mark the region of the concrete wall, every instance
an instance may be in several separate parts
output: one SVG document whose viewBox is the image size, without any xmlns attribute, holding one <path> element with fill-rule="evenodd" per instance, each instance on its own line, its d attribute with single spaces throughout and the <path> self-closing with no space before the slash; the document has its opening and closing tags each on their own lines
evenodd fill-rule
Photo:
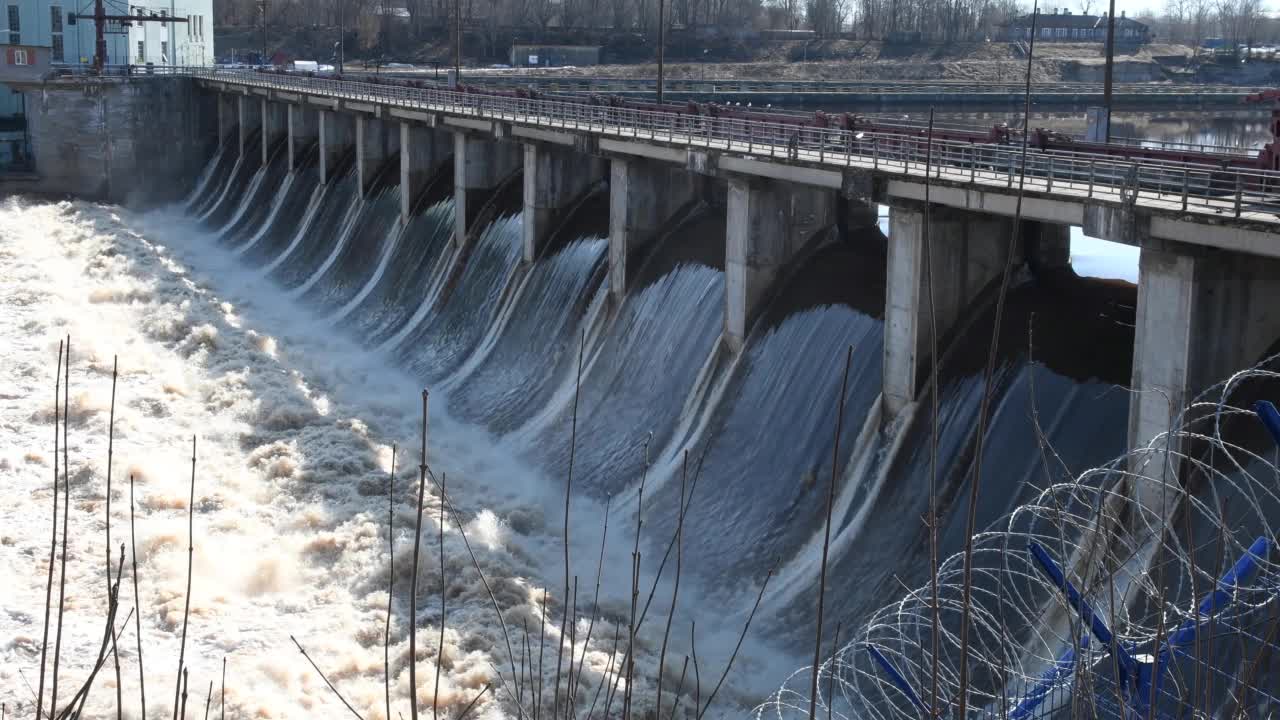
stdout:
<svg viewBox="0 0 1280 720">
<path fill-rule="evenodd" d="M 271 102 L 264 98 L 261 102 L 262 142 L 262 163 L 264 168 L 269 161 L 270 149 L 288 136 L 288 107 L 285 103 Z"/>
<path fill-rule="evenodd" d="M 355 140 L 354 119 L 347 115 L 329 110 L 320 110 L 318 114 L 320 178 L 322 183 L 327 183 L 334 178 L 335 168 L 343 156 L 354 148 Z"/>
<path fill-rule="evenodd" d="M 242 156 L 257 149 L 249 147 L 249 141 L 253 133 L 261 129 L 263 117 L 263 102 L 256 96 L 241 95 L 237 98 L 238 108 L 239 147 Z"/>
<path fill-rule="evenodd" d="M 452 157 L 453 139 L 448 133 L 437 132 L 433 128 L 417 125 L 406 121 L 399 124 L 400 179 L 401 193 L 401 220 L 407 223 L 418 199 L 432 176 L 437 171 Z"/>
<path fill-rule="evenodd" d="M 729 180 L 726 231 L 726 304 L 724 337 L 733 351 L 740 350 L 765 298 L 774 285 L 780 271 L 820 230 L 835 224 L 835 191 L 792 184 L 734 177 Z"/>
<path fill-rule="evenodd" d="M 179 78 L 153 78 L 129 83 L 83 80 L 23 88 L 27 96 L 28 121 L 38 181 L 31 187 L 31 191 L 65 194 L 142 206 L 152 206 L 174 201 L 185 195 L 217 145 L 218 114 L 213 95 L 198 91 L 190 81 Z"/>
<path fill-rule="evenodd" d="M 613 158 L 610 167 L 610 243 L 609 270 L 611 295 L 617 300 L 621 300 L 634 278 L 638 258 L 677 211 L 694 200 L 699 187 L 698 178 L 684 169 L 659 162 Z"/>
<path fill-rule="evenodd" d="M 393 157 L 398 161 L 400 136 L 399 129 L 389 122 L 360 113 L 356 115 L 356 149 L 358 181 L 362 194 L 370 189 L 377 174 Z"/>
<path fill-rule="evenodd" d="M 523 146 L 524 213 L 523 218 L 523 260 L 530 263 L 538 257 L 561 212 L 579 198 L 594 184 L 603 179 L 606 166 L 603 159 L 552 146 L 531 143 Z"/>
<path fill-rule="evenodd" d="M 1130 407 L 1129 440 L 1132 446 L 1143 446 L 1170 429 L 1171 418 L 1208 387 L 1259 361 L 1280 335 L 1280 261 L 1228 252 L 1206 250 L 1156 239 L 1144 246 L 1141 252 L 1133 366 L 1131 386 L 1135 393 Z M 1144 475 L 1159 478 L 1166 470 L 1163 454 L 1150 455 Z M 1171 455 L 1167 470 L 1176 474 L 1178 463 Z"/>
<path fill-rule="evenodd" d="M 884 419 L 890 422 L 916 398 L 924 370 L 931 361 L 931 328 L 935 329 L 939 346 L 971 303 L 1005 269 L 1012 222 L 996 216 L 934 208 L 930 217 L 928 244 L 925 240 L 925 218 L 923 205 L 901 202 L 891 205 L 884 340 Z M 929 270 L 933 270 L 933 313 L 930 321 Z M 1021 262 L 1021 246 L 1015 245 L 1015 263 Z"/>
<path fill-rule="evenodd" d="M 219 143 L 239 143 L 239 118 L 238 97 L 225 93 L 213 93 L 216 107 L 218 126 L 217 130 Z"/>
<path fill-rule="evenodd" d="M 1034 221 L 1023 221 L 1021 234 L 1027 263 L 1035 272 L 1066 268 L 1070 266 L 1071 243 L 1070 238 L 1071 226 Z"/>
<path fill-rule="evenodd" d="M 316 110 L 300 105 L 289 104 L 287 111 L 287 121 L 289 164 L 290 171 L 297 169 L 303 160 L 303 154 L 307 148 L 318 141 L 319 131 L 319 116 Z"/>
<path fill-rule="evenodd" d="M 479 196 L 496 187 L 520 168 L 523 156 L 518 145 L 494 140 L 457 131 L 454 136 L 455 200 L 455 241 L 460 248 L 466 244 L 471 222 L 479 210 Z"/>
</svg>

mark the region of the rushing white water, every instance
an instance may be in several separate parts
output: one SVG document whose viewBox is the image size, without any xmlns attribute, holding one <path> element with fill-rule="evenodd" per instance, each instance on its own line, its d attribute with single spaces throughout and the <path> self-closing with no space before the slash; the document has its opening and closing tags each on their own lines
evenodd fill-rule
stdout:
<svg viewBox="0 0 1280 720">
<path fill-rule="evenodd" d="M 0 259 L 6 271 L 0 290 L 0 337 L 5 338 L 0 449 L 0 567 L 8 581 L 0 590 L 0 698 L 11 712 L 29 712 L 38 678 L 52 495 L 53 376 L 61 337 L 71 335 L 71 500 L 59 704 L 64 704 L 86 678 L 101 641 L 106 607 L 106 440 L 113 355 L 119 356 L 111 510 L 112 545 L 129 541 L 129 476 L 135 479 L 138 572 L 148 716 L 170 716 L 185 597 L 192 436 L 197 438 L 192 592 L 186 648 L 191 708 L 203 703 L 211 680 L 217 713 L 221 663 L 227 658 L 227 717 L 335 717 L 344 711 L 289 640 L 293 634 L 349 700 L 368 718 L 383 718 L 383 633 L 387 604 L 387 485 L 392 443 L 414 447 L 420 406 L 413 383 L 381 359 L 303 316 L 187 221 L 170 214 L 141 216 L 87 203 L 46 204 L 8 198 L 0 207 Z M 472 544 L 519 650 L 525 621 L 536 636 L 542 590 L 533 579 L 559 558 L 559 513 L 526 472 L 492 451 L 492 441 L 433 409 L 430 446 L 433 466 L 447 471 Z M 453 522 L 445 523 L 448 615 L 439 700 L 453 716 L 490 681 L 495 690 L 478 703 L 478 716 L 505 716 L 515 708 L 494 673 L 512 676 L 502 632 Z M 401 453 L 396 484 L 395 611 L 391 627 L 393 714 L 408 713 L 407 625 L 417 451 Z M 438 502 L 428 483 L 420 575 L 417 683 L 420 708 L 432 705 L 439 623 Z M 131 618 L 119 646 L 125 717 L 139 717 L 137 638 Z M 580 696 L 589 700 L 609 659 L 616 626 L 606 618 L 596 622 Z M 109 659 L 90 695 L 88 717 L 114 716 L 115 672 Z M 574 571 L 594 571 L 598 526 L 573 539 Z M 547 624 L 546 688 L 554 682 L 555 622 Z M 637 673 L 649 677 L 657 649 L 647 645 L 640 650 Z M 121 615 L 134 606 L 127 553 Z M 605 611 L 622 618 L 621 592 L 606 592 Z M 723 661 L 711 639 L 703 663 Z M 552 620 L 560 613 L 557 583 L 552 582 Z M 588 607 L 585 577 L 578 609 Z"/>
<path fill-rule="evenodd" d="M 446 522 L 444 582 L 438 558 L 439 494 L 427 483 L 417 617 L 417 697 L 423 710 L 433 703 L 442 590 L 449 600 L 440 699 L 451 718 L 488 683 L 477 717 L 528 715 L 531 693 L 512 678 L 542 674 L 543 713 L 555 702 L 560 618 L 578 580 L 575 661 L 585 669 L 575 702 L 585 718 L 605 671 L 623 660 L 615 639 L 631 611 L 632 542 L 640 542 L 640 610 L 654 602 L 638 638 L 636 713 L 650 710 L 673 593 L 671 561 L 654 595 L 649 592 L 683 501 L 685 451 L 708 469 L 683 527 L 683 573 L 664 672 L 668 709 L 695 626 L 705 704 L 771 565 L 778 571 L 713 714 L 737 715 L 810 656 L 825 477 L 839 477 L 829 592 L 835 622 L 858 623 L 894 589 L 886 574 L 911 553 L 923 477 L 921 434 L 881 438 L 871 412 L 879 392 L 880 250 L 870 241 L 815 256 L 765 313 L 736 357 L 721 347 L 723 273 L 718 215 L 696 212 L 656 250 L 631 295 L 615 306 L 602 283 L 605 246 L 587 229 L 532 265 L 519 262 L 520 200 L 495 196 L 495 214 L 465 250 L 452 246 L 453 202 L 434 202 L 401 228 L 395 185 L 362 199 L 352 172 L 316 191 L 314 170 L 303 168 L 283 190 L 263 179 L 256 196 L 226 195 L 254 171 L 222 159 L 188 208 L 144 215 L 92 204 L 4 200 L 0 207 L 0 331 L 6 353 L 0 419 L 9 431 L 0 442 L 0 568 L 21 581 L 0 590 L 0 701 L 28 715 L 38 677 L 52 497 L 52 385 L 59 338 L 73 336 L 70 540 L 60 702 L 84 681 L 101 641 L 106 592 L 106 437 L 112 355 L 121 365 L 111 499 L 112 547 L 128 537 L 128 476 L 137 478 L 139 590 L 150 716 L 170 716 L 186 592 L 186 536 L 192 436 L 198 437 L 194 512 L 195 544 L 187 654 L 194 708 L 228 657 L 227 717 L 327 717 L 346 713 L 289 639 L 294 635 L 364 717 L 384 718 L 383 643 L 390 580 L 395 580 L 390 646 L 394 718 L 409 711 L 408 645 L 422 381 L 432 382 L 430 464 L 447 477 L 492 600 L 453 521 Z M 941 401 L 947 462 L 962 462 L 972 408 L 952 388 L 978 382 L 959 350 Z M 830 434 L 842 360 L 850 344 L 859 347 L 839 453 Z M 120 640 L 126 716 L 137 717 L 137 637 L 131 620 Z M 90 698 L 90 716 L 114 716 L 115 671 L 108 662 Z M 1013 463 L 1036 444 L 1016 437 L 1017 417 L 990 430 Z M 392 444 L 402 448 L 391 509 L 387 497 Z M 550 590 L 545 652 L 538 651 L 544 585 Z M 1069 388 L 1107 369 L 1066 367 Z M 1005 475 L 1012 488 L 1036 474 L 1018 461 Z M 395 514 L 395 563 L 386 550 L 388 510 Z M 133 609 L 132 572 L 125 572 L 123 613 Z M 200 216 L 242 217 L 230 232 Z M 572 478 L 569 528 L 563 526 L 567 478 Z M 692 709 L 693 678 L 682 695 Z M 600 544 L 608 504 L 608 543 Z"/>
</svg>

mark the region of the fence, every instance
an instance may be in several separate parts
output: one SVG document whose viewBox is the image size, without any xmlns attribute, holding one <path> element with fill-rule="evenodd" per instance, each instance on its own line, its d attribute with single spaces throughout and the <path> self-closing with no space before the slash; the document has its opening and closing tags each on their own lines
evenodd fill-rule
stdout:
<svg viewBox="0 0 1280 720">
<path fill-rule="evenodd" d="M 1139 205 L 1159 209 L 1280 224 L 1280 172 L 1217 167 L 1200 163 L 1125 159 L 1086 153 L 1030 150 L 1024 154 L 1019 146 L 925 138 L 917 134 L 865 132 L 614 107 L 575 102 L 495 96 L 439 89 L 262 72 L 212 69 L 189 69 L 192 76 L 240 85 L 325 95 L 336 98 L 388 105 L 693 148 L 721 150 L 754 157 L 809 163 L 831 168 L 860 168 L 899 177 L 923 178 L 927 166 L 932 177 L 940 181 L 1010 190 L 1022 186 L 1028 191 Z"/>
</svg>

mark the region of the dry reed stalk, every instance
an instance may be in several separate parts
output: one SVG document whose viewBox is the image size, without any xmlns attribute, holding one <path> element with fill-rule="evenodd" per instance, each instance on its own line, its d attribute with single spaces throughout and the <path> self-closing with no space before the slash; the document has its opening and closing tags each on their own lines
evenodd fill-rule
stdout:
<svg viewBox="0 0 1280 720">
<path fill-rule="evenodd" d="M 676 533 L 673 532 L 658 568 L 654 581 L 651 585 L 650 590 L 637 622 L 637 627 L 642 626 L 647 616 L 647 612 L 653 603 L 658 585 L 673 552 L 676 542 Z M 692 479 L 689 483 L 689 489 L 686 501 L 686 513 L 691 504 L 693 496 L 700 479 L 704 461 L 715 438 L 713 437 L 703 449 Z"/>
<path fill-rule="evenodd" d="M 393 614 L 394 568 L 394 487 L 397 447 L 393 444 L 388 486 L 388 537 L 389 559 L 388 603 L 384 631 L 384 683 L 386 710 L 386 718 L 390 720 L 391 716 L 390 671 L 390 657 L 389 652 L 391 619 Z"/>
<path fill-rule="evenodd" d="M 695 684 L 694 688 L 695 698 L 695 710 L 701 706 L 700 699 L 700 691 L 701 687 L 699 667 L 696 649 L 696 623 L 691 621 L 690 637 L 691 641 L 691 654 L 694 667 L 695 679 L 694 677 Z"/>
<path fill-rule="evenodd" d="M 464 720 L 478 701 L 491 689 L 491 684 L 486 684 L 481 690 L 470 702 L 464 709 L 456 720 Z"/>
<path fill-rule="evenodd" d="M 1028 48 L 1024 98 L 1024 128 L 1021 152 L 1021 166 L 1014 218 L 1006 251 L 1006 262 L 1002 271 L 995 309 L 993 329 L 984 371 L 983 384 L 984 389 L 980 405 L 976 433 L 976 443 L 966 521 L 966 541 L 963 553 L 962 609 L 958 682 L 958 717 L 967 718 L 969 669 L 969 627 L 972 613 L 973 539 L 976 531 L 977 505 L 981 484 L 986 432 L 994 382 L 995 366 L 1005 306 L 1013 268 L 1016 244 L 1021 226 L 1025 188 L 1031 96 L 1032 68 L 1038 12 L 1038 0 L 1033 1 L 1031 32 Z"/>
<path fill-rule="evenodd" d="M 208 720 L 211 703 L 212 690 L 213 684 L 212 679 L 209 683 L 206 699 L 206 705 L 204 717 L 204 720 Z"/>
<path fill-rule="evenodd" d="M 325 675 L 303 647 L 292 634 L 290 638 L 303 656 L 309 663 L 334 694 L 358 720 L 363 720 L 363 717 L 359 714 Z"/>
<path fill-rule="evenodd" d="M 520 664 L 519 675 L 517 681 L 517 704 L 523 706 L 524 702 L 524 690 L 532 683 L 527 674 L 532 671 L 530 667 L 531 663 L 527 663 L 526 659 L 530 650 L 529 643 L 528 622 L 526 617 L 522 622 L 524 632 L 520 654 Z"/>
<path fill-rule="evenodd" d="M 701 720 L 712 704 L 717 693 L 730 672 L 754 617 L 757 611 L 769 581 L 776 569 L 776 561 L 775 566 L 770 569 L 762 583 L 759 593 L 751 611 L 748 616 L 738 640 L 723 673 L 708 698 L 706 705 L 699 710 L 695 720 Z"/>
<path fill-rule="evenodd" d="M 824 540 L 821 560 L 816 622 L 814 659 L 811 680 L 809 711 L 809 720 L 815 720 L 818 685 L 818 679 L 825 605 L 825 591 L 830 539 L 830 529 L 836 483 L 839 471 L 839 458 L 840 438 L 842 433 L 849 371 L 852 360 L 853 347 L 851 344 L 847 350 L 845 365 L 838 404 L 833 447 L 831 478 L 827 494 L 824 533 Z"/>
<path fill-rule="evenodd" d="M 682 531 L 686 508 L 685 500 L 688 464 L 688 449 L 683 454 L 680 494 L 677 522 L 676 537 L 676 571 L 670 608 L 664 630 L 663 640 L 661 645 L 656 694 L 656 712 L 660 717 L 662 706 L 663 683 L 665 671 L 665 658 L 670 635 L 671 626 L 676 609 L 681 574 L 682 552 Z"/>
<path fill-rule="evenodd" d="M 429 392 L 424 389 L 422 393 L 421 457 L 420 470 L 420 480 L 417 507 L 417 516 L 415 528 L 413 558 L 413 570 L 411 582 L 411 604 L 410 623 L 411 621 L 409 678 L 411 701 L 411 720 L 418 720 L 416 685 L 416 640 L 417 618 L 417 589 L 423 508 L 426 478 L 426 442 L 428 403 Z"/>
<path fill-rule="evenodd" d="M 112 586 L 110 550 L 111 542 L 110 534 L 111 528 L 111 486 L 113 459 L 114 421 L 118 373 L 118 357 L 113 356 L 113 370 L 109 417 L 106 481 L 105 522 L 106 551 L 107 557 L 106 567 L 108 594 Z M 116 681 L 116 710 L 117 720 L 122 720 L 122 685 L 118 649 L 113 637 L 112 652 Z"/>
<path fill-rule="evenodd" d="M 627 689 L 624 689 L 623 708 L 623 719 L 627 718 L 629 711 L 628 705 L 630 680 L 633 663 L 631 655 L 635 640 L 636 622 L 636 609 L 638 598 L 639 541 L 643 522 L 643 499 L 648 470 L 650 466 L 649 448 L 653 436 L 650 432 L 645 441 L 643 452 L 644 464 L 639 484 L 636 517 L 636 529 L 632 557 L 631 584 L 631 606 L 628 624 L 628 643 L 626 655 L 623 660 L 627 675 Z M 614 682 L 607 696 L 603 714 L 607 719 L 621 674 L 616 671 Z"/>
<path fill-rule="evenodd" d="M 1194 599 L 1199 598 L 1196 582 L 1196 568 L 1195 547 L 1193 543 L 1192 524 L 1192 505 L 1190 488 L 1185 488 L 1186 498 L 1184 502 L 1185 510 L 1183 514 L 1185 539 L 1189 563 L 1190 596 Z M 1202 667 L 1200 627 L 1200 614 L 1197 608 L 1192 609 L 1192 618 L 1194 626 L 1193 647 L 1193 654 L 1196 667 Z M 1200 673 L 1193 674 L 1190 690 L 1192 698 L 1197 698 L 1199 694 L 1199 681 Z"/>
<path fill-rule="evenodd" d="M 940 628 L 941 618 L 938 581 L 939 561 L 937 518 L 938 507 L 937 490 L 937 465 L 939 432 L 938 365 L 936 309 L 933 278 L 931 231 L 931 176 L 934 111 L 931 106 L 928 123 L 925 183 L 925 206 L 923 222 L 923 241 L 928 311 L 930 350 L 930 409 L 931 423 L 929 479 L 929 513 L 928 518 L 930 551 L 931 617 L 930 715 L 939 717 L 938 700 Z"/>
<path fill-rule="evenodd" d="M 1280 607 L 1273 606 L 1272 617 L 1268 631 L 1245 675 L 1245 681 L 1240 700 L 1237 704 L 1238 711 L 1236 715 L 1237 720 L 1242 720 L 1246 717 L 1244 709 L 1247 698 L 1248 689 L 1254 687 L 1258 670 L 1264 659 L 1272 653 L 1280 626 Z"/>
<path fill-rule="evenodd" d="M 545 646 L 545 636 L 548 593 L 544 587 L 543 599 L 541 604 L 540 621 L 539 657 L 538 661 L 537 692 L 534 698 L 534 705 L 533 712 L 534 720 L 538 720 L 540 711 L 540 705 L 543 692 L 542 684 L 544 675 L 543 665 Z"/>
<path fill-rule="evenodd" d="M 225 687 L 226 665 L 226 657 L 224 656 L 222 663 L 222 668 L 220 688 L 220 710 L 221 720 L 225 720 Z"/>
<path fill-rule="evenodd" d="M 598 563 L 595 589 L 594 593 L 592 614 L 583 644 L 582 654 L 580 658 L 575 682 L 572 670 L 570 678 L 576 685 L 580 685 L 585 658 L 599 612 L 598 602 L 602 576 L 603 558 L 607 537 L 608 523 L 611 504 L 611 494 L 606 498 L 606 504 Z"/>
<path fill-rule="evenodd" d="M 572 677 L 573 656 L 576 651 L 577 643 L 576 631 L 578 615 L 577 607 L 578 585 L 579 578 L 576 574 L 573 579 L 572 602 L 572 613 L 570 618 L 569 631 L 569 675 L 567 679 L 565 698 L 565 716 L 566 720 L 572 717 L 573 708 L 576 703 L 576 696 L 574 692 Z"/>
<path fill-rule="evenodd" d="M 689 663 L 689 656 L 685 655 L 682 670 L 675 694 L 671 715 L 671 720 L 675 720 L 680 702 Z"/>
<path fill-rule="evenodd" d="M 52 526 L 45 608 L 39 682 L 39 689 L 36 694 L 37 698 L 37 720 L 41 717 L 43 708 L 43 695 L 48 641 L 49 621 L 51 609 L 53 577 L 56 559 L 58 516 L 57 518 L 58 504 L 59 399 L 62 371 L 64 344 L 60 340 L 57 369 L 55 373 L 55 408 L 53 468 L 54 470 Z"/>
<path fill-rule="evenodd" d="M 123 709 L 122 686 L 118 651 L 118 647 L 113 633 L 111 648 L 116 675 L 116 714 L 117 720 L 123 720 Z"/>
<path fill-rule="evenodd" d="M 632 614 L 631 624 L 636 632 L 642 626 L 654 599 L 659 582 L 676 543 L 676 533 L 673 533 L 658 569 L 643 608 L 636 619 Z M 640 501 L 637 516 L 637 531 L 633 562 L 633 592 L 636 596 L 635 601 L 638 609 L 639 554 L 638 549 L 643 493 L 648 466 L 648 443 L 645 449 L 646 459 L 645 473 L 642 477 L 640 487 Z M 705 459 L 715 438 L 713 437 L 703 449 L 689 488 L 685 503 L 686 515 L 699 481 Z M 606 702 L 605 709 L 606 716 L 611 706 L 612 698 L 616 691 L 617 677 Z M 629 666 L 634 664 L 630 657 L 634 643 L 632 639 L 623 662 Z M 624 718 L 629 710 L 625 702 L 624 692 Z M 634 639 L 634 631 L 630 636 Z"/>
<path fill-rule="evenodd" d="M 192 441 L 192 464 L 188 510 L 189 530 L 188 563 L 183 622 L 180 644 L 180 651 L 178 665 L 178 687 L 175 687 L 174 715 L 176 719 L 178 710 L 178 694 L 183 679 L 185 663 L 185 646 L 188 626 L 191 594 L 194 550 L 194 491 L 196 475 L 197 449 L 197 438 L 193 434 Z"/>
<path fill-rule="evenodd" d="M 641 555 L 638 551 L 632 555 L 632 586 L 631 619 L 629 625 L 629 641 L 627 663 L 627 673 L 622 718 L 626 720 L 631 716 L 631 709 L 633 694 L 634 666 L 634 649 L 636 633 L 636 625 L 635 618 L 638 599 L 638 590 Z"/>
<path fill-rule="evenodd" d="M 834 687 L 836 671 L 836 659 L 840 649 L 839 639 L 841 630 L 841 623 L 837 621 L 833 642 L 833 649 L 831 657 L 831 666 L 828 680 L 827 703 L 827 720 L 831 720 L 834 701 Z"/>
<path fill-rule="evenodd" d="M 146 719 L 145 686 L 145 679 L 143 663 L 140 602 L 139 597 L 135 520 L 134 475 L 130 473 L 129 477 L 130 491 L 130 538 L 132 565 L 132 579 L 135 601 L 135 632 L 137 639 L 138 660 L 141 706 L 141 716 Z"/>
<path fill-rule="evenodd" d="M 69 473 L 68 469 L 67 430 L 69 423 L 69 371 L 71 360 L 70 335 L 65 340 L 65 362 L 63 366 L 64 379 L 63 386 L 63 436 L 62 440 L 63 460 L 63 511 L 61 568 L 59 586 L 59 602 L 53 663 L 50 714 L 56 713 L 61 643 L 64 611 L 67 550 L 67 527 L 69 520 Z"/>
<path fill-rule="evenodd" d="M 443 501 L 440 505 L 439 530 L 439 558 L 441 585 L 440 590 L 441 611 L 439 641 L 437 651 L 433 697 L 433 719 L 438 720 L 438 701 L 442 658 L 445 639 L 447 582 L 445 565 L 444 544 L 445 508 Z M 441 482 L 441 494 L 445 492 L 447 475 L 442 473 Z"/>
<path fill-rule="evenodd" d="M 597 688 L 587 715 L 587 720 L 591 720 L 602 690 L 605 686 L 609 684 L 609 675 L 612 670 L 616 683 L 617 670 L 614 665 L 618 650 L 620 639 L 621 624 L 615 624 L 615 637 L 612 651 L 609 658 L 605 671 L 599 683 L 597 683 Z"/>
<path fill-rule="evenodd" d="M 516 672 L 514 652 L 506 622 L 496 597 L 482 569 L 466 534 L 462 521 L 447 494 L 443 492 L 443 486 L 438 483 L 433 474 L 427 473 L 440 492 L 440 496 L 458 529 L 468 555 L 491 602 L 503 636 L 513 677 Z M 517 707 L 520 718 L 524 718 L 524 711 L 522 707 Z"/>
<path fill-rule="evenodd" d="M 576 449 L 576 432 L 581 383 L 581 377 L 585 344 L 585 330 L 582 330 L 575 382 L 575 391 L 571 424 L 571 440 L 565 494 L 565 503 L 563 529 L 564 581 L 565 595 L 562 599 L 563 608 L 559 647 L 557 658 L 556 679 L 553 701 L 553 718 L 558 718 L 561 678 L 564 650 L 565 624 L 567 620 L 570 573 L 569 540 L 570 505 Z M 572 654 L 569 662 L 572 670 Z"/>
<path fill-rule="evenodd" d="M 58 719 L 78 717 L 86 700 L 98 673 L 105 664 L 107 655 L 107 649 L 115 634 L 114 623 L 118 609 L 118 579 L 108 598 L 108 611 L 104 629 L 104 635 L 95 662 L 87 679 L 61 713 L 57 715 Z M 122 544 L 120 551 L 120 567 L 122 572 L 124 556 L 124 549 Z M 51 714 L 56 708 L 51 705 Z"/>
<path fill-rule="evenodd" d="M 1213 577 L 1221 579 L 1226 563 L 1226 538 L 1225 534 L 1226 512 L 1225 500 L 1220 500 L 1219 503 L 1217 524 L 1219 529 L 1218 546 L 1218 555 Z M 1203 712 L 1203 717 L 1212 717 L 1212 701 L 1214 680 L 1215 674 L 1207 671 L 1205 686 L 1205 702 Z M 1206 655 L 1209 659 L 1214 657 L 1213 650 L 1218 613 L 1214 612 L 1208 619 L 1208 628 L 1206 642 Z M 1157 648 L 1160 642 L 1157 640 Z M 1160 617 L 1163 618 L 1163 612 Z"/>
</svg>

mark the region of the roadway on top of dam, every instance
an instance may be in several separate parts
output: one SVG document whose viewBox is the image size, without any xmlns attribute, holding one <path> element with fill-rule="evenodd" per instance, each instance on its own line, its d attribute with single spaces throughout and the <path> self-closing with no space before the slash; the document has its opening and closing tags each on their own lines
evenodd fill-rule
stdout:
<svg viewBox="0 0 1280 720">
<path fill-rule="evenodd" d="M 1208 167 L 1202 164 L 1144 160 L 1140 162 L 1082 153 L 1028 151 L 1024 163 L 1018 146 L 949 141 L 904 135 L 788 126 L 762 122 L 645 111 L 548 100 L 536 100 L 284 74 L 233 70 L 193 70 L 190 74 L 223 90 L 272 96 L 279 100 L 382 115 L 463 131 L 486 132 L 497 137 L 575 145 L 587 139 L 592 153 L 642 157 L 685 166 L 696 172 L 748 175 L 835 189 L 876 201 L 925 199 L 926 185 L 931 183 L 930 203 L 987 213 L 1029 219 L 1095 228 L 1100 237 L 1136 244 L 1151 237 L 1280 257 L 1280 172 Z"/>
</svg>

